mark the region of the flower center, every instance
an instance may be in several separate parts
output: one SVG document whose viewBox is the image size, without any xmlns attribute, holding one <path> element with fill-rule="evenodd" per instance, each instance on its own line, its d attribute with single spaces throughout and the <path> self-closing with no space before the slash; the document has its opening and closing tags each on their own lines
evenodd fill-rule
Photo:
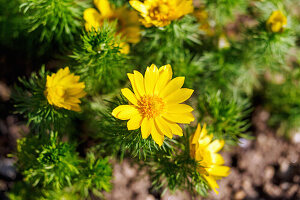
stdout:
<svg viewBox="0 0 300 200">
<path fill-rule="evenodd" d="M 143 117 L 147 117 L 149 119 L 157 116 L 163 111 L 164 107 L 164 103 L 162 99 L 157 96 L 143 96 L 138 103 L 138 108 Z"/>
<path fill-rule="evenodd" d="M 149 14 L 151 18 L 158 20 L 166 20 L 168 19 L 169 11 L 170 10 L 169 5 L 165 2 L 161 3 L 158 3 L 154 6 L 151 8 L 150 7 L 150 12 Z"/>
</svg>

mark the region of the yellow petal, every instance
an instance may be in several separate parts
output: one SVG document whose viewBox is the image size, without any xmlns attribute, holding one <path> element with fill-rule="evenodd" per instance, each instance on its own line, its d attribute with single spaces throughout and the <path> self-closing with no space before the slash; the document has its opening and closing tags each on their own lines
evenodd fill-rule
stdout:
<svg viewBox="0 0 300 200">
<path fill-rule="evenodd" d="M 159 133 L 155 124 L 154 121 L 152 121 L 151 126 L 151 135 L 154 141 L 160 146 L 162 146 L 164 139 L 164 135 L 163 135 Z"/>
<path fill-rule="evenodd" d="M 207 131 L 206 126 L 207 126 L 205 122 L 201 131 L 200 136 L 199 138 L 203 138 L 207 135 Z"/>
<path fill-rule="evenodd" d="M 153 63 L 151 66 L 152 67 L 147 67 L 145 74 L 145 79 L 144 79 L 146 94 L 151 95 L 153 94 L 156 83 L 159 77 L 159 72 L 157 68 Z"/>
<path fill-rule="evenodd" d="M 212 163 L 218 165 L 223 165 L 225 161 L 224 160 L 222 156 L 221 155 L 221 154 L 216 153 L 212 153 L 211 155 Z"/>
<path fill-rule="evenodd" d="M 139 104 L 138 103 L 138 101 L 136 97 L 132 91 L 127 88 L 123 88 L 125 89 L 121 89 L 122 94 L 129 100 L 129 102 L 135 105 Z"/>
<path fill-rule="evenodd" d="M 130 5 L 135 9 L 140 12 L 146 14 L 147 12 L 147 10 L 144 4 L 139 1 L 135 0 L 131 0 L 130 2 L 129 0 Z"/>
<path fill-rule="evenodd" d="M 172 78 L 172 69 L 170 64 L 166 64 L 168 65 L 161 66 L 159 69 L 159 73 L 161 74 L 165 72 L 167 72 L 168 76 L 168 80 L 171 80 Z"/>
<path fill-rule="evenodd" d="M 142 138 L 144 139 L 148 138 L 149 134 L 150 136 L 151 128 L 151 124 L 153 124 L 153 119 L 144 118 L 142 122 L 141 127 Z"/>
<path fill-rule="evenodd" d="M 127 75 L 130 81 L 135 95 L 136 95 L 137 99 L 140 99 L 140 96 L 137 89 L 134 77 L 134 75 L 130 73 L 127 73 Z"/>
<path fill-rule="evenodd" d="M 176 104 L 181 103 L 185 101 L 190 98 L 194 91 L 194 90 L 186 88 L 181 88 L 183 89 L 179 89 L 175 91 L 171 94 L 167 96 L 164 100 L 168 103 L 171 104 Z"/>
<path fill-rule="evenodd" d="M 208 168 L 206 168 L 206 171 L 211 175 L 219 177 L 225 177 L 229 175 L 230 171 L 230 167 L 224 166 L 213 165 Z"/>
<path fill-rule="evenodd" d="M 192 140 L 192 144 L 196 144 L 198 141 L 200 137 L 201 126 L 200 123 L 198 123 L 197 128 L 195 132 Z"/>
<path fill-rule="evenodd" d="M 203 176 L 206 180 L 211 189 L 213 189 L 216 194 L 218 195 L 219 192 L 214 188 L 219 188 L 219 187 L 216 181 L 213 177 L 204 175 Z"/>
<path fill-rule="evenodd" d="M 138 115 L 134 115 L 127 123 L 127 126 L 128 130 L 134 130 L 138 129 L 141 125 L 143 118 L 140 114 L 136 114 Z"/>
<path fill-rule="evenodd" d="M 188 124 L 193 121 L 194 121 L 195 118 L 194 117 L 192 113 L 182 113 L 178 114 L 172 113 L 164 113 L 162 116 L 166 119 L 172 122 Z"/>
<path fill-rule="evenodd" d="M 213 136 L 212 134 L 208 135 L 207 135 L 203 137 L 200 136 L 200 140 L 199 138 L 198 143 L 200 146 L 205 146 L 205 147 L 210 144 L 211 140 L 212 140 Z"/>
<path fill-rule="evenodd" d="M 182 136 L 183 136 L 183 132 L 181 127 L 177 124 L 173 122 L 167 120 L 163 118 L 160 119 L 163 120 L 166 125 L 167 123 L 167 126 L 171 129 L 171 133 L 175 135 Z"/>
<path fill-rule="evenodd" d="M 276 33 L 280 31 L 282 27 L 282 24 L 279 22 L 275 22 L 277 23 L 272 24 L 271 28 L 273 33 L 274 31 Z"/>
<path fill-rule="evenodd" d="M 135 70 L 134 71 L 134 79 L 136 86 L 137 89 L 139 94 L 141 95 L 139 96 L 143 96 L 145 95 L 145 91 L 144 80 L 143 75 L 139 72 Z"/>
<path fill-rule="evenodd" d="M 154 93 L 157 95 L 164 89 L 167 84 L 171 79 L 172 75 L 170 76 L 170 72 L 171 70 L 171 74 L 172 72 L 173 71 L 166 66 L 165 67 L 161 67 L 159 70 L 159 76 L 158 80 L 156 84 Z"/>
<path fill-rule="evenodd" d="M 94 0 L 94 3 L 95 5 L 101 13 L 102 16 L 106 18 L 112 16 L 113 14 L 113 10 L 111 8 L 110 4 L 108 0 Z"/>
<path fill-rule="evenodd" d="M 185 78 L 183 77 L 175 77 L 177 78 L 172 79 L 161 92 L 159 95 L 159 96 L 163 98 L 171 94 L 182 87 L 184 83 Z"/>
<path fill-rule="evenodd" d="M 191 106 L 184 104 L 173 104 L 171 105 L 167 105 L 167 112 L 170 113 L 183 113 L 192 112 L 194 110 Z"/>
<path fill-rule="evenodd" d="M 131 118 L 132 116 L 140 114 L 139 113 L 139 112 L 134 106 L 130 105 L 121 105 L 117 107 L 112 111 L 112 115 L 117 118 L 123 120 L 127 120 Z"/>
<path fill-rule="evenodd" d="M 165 120 L 164 120 L 160 117 L 156 117 L 155 120 L 154 120 L 158 131 L 159 131 L 160 134 L 165 135 L 171 139 L 172 139 L 173 135 L 172 136 L 171 130 L 167 125 L 165 122 Z"/>
<path fill-rule="evenodd" d="M 207 150 L 211 152 L 214 152 L 215 153 L 219 151 L 223 148 L 224 144 L 224 140 L 214 140 L 213 142 L 208 145 Z"/>
<path fill-rule="evenodd" d="M 96 20 L 100 19 L 100 15 L 98 11 L 96 9 L 92 8 L 86 8 L 88 9 L 84 10 L 83 17 L 85 21 L 89 22 L 94 21 L 98 21 Z"/>
</svg>

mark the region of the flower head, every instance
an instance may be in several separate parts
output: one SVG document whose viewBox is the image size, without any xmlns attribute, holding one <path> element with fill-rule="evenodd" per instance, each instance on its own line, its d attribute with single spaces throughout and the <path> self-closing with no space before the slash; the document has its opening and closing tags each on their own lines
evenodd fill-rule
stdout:
<svg viewBox="0 0 300 200">
<path fill-rule="evenodd" d="M 285 15 L 279 10 L 275 10 L 277 11 L 273 11 L 271 15 L 267 21 L 267 23 L 266 23 L 269 30 L 275 33 L 282 32 L 287 24 L 287 19 Z"/>
<path fill-rule="evenodd" d="M 156 143 L 161 146 L 164 140 L 164 135 L 172 139 L 173 134 L 181 136 L 183 135 L 181 127 L 177 123 L 189 124 L 190 122 L 194 121 L 194 117 L 192 114 L 193 108 L 187 105 L 181 103 L 189 99 L 193 92 L 193 89 L 182 88 L 184 81 L 184 77 L 177 77 L 172 80 L 172 70 L 170 65 L 163 66 L 158 69 L 155 65 L 151 65 L 151 67 L 147 67 L 144 77 L 140 72 L 136 71 L 132 74 L 128 72 L 128 76 L 132 86 L 133 92 L 127 88 L 121 90 L 122 94 L 127 98 L 130 103 L 129 105 L 121 105 L 113 110 L 112 115 L 117 118 L 123 120 L 129 120 L 127 123 L 128 130 L 133 130 L 141 128 L 142 138 L 146 139 L 150 134 Z"/>
<path fill-rule="evenodd" d="M 86 22 L 85 25 L 86 30 L 89 31 L 93 28 L 98 28 L 103 25 L 105 20 L 112 21 L 117 20 L 118 22 L 117 30 L 117 34 L 124 38 L 126 42 L 131 43 L 138 43 L 140 40 L 140 25 L 137 12 L 128 10 L 127 8 L 123 7 L 115 9 L 109 2 L 108 0 L 94 0 L 94 3 L 100 12 L 99 12 L 94 8 L 89 8 L 84 11 L 84 18 Z M 123 44 L 123 46 L 129 47 L 127 43 Z M 123 52 L 125 53 L 128 51 L 126 50 Z"/>
<path fill-rule="evenodd" d="M 190 142 L 190 153 L 192 158 L 199 162 L 200 166 L 198 170 L 203 176 L 206 180 L 211 188 L 218 194 L 217 188 L 219 187 L 216 180 L 229 175 L 230 168 L 226 166 L 223 166 L 224 162 L 223 158 L 220 154 L 216 153 L 223 148 L 224 144 L 224 140 L 216 140 L 212 141 L 213 135 L 207 135 L 206 125 L 205 124 L 201 130 L 200 124 L 198 124 L 196 131 L 192 137 L 191 135 Z"/>
<path fill-rule="evenodd" d="M 82 102 L 78 99 L 83 97 L 87 94 L 84 91 L 85 85 L 83 82 L 79 82 L 80 77 L 76 76 L 72 73 L 70 73 L 69 67 L 65 67 L 67 68 L 61 69 L 56 73 L 51 75 L 52 76 L 47 75 L 46 89 L 44 93 L 49 103 L 49 104 L 54 105 L 58 107 L 67 109 L 68 110 L 78 111 L 79 112 L 81 110 L 79 104 Z"/>
<path fill-rule="evenodd" d="M 144 3 L 141 2 L 137 0 L 130 0 L 129 4 L 130 3 L 132 7 L 139 11 L 143 19 L 141 20 L 143 24 L 147 27 L 155 26 L 159 27 L 163 27 L 169 25 L 172 21 L 192 12 L 193 12 L 194 7 L 193 6 L 193 1 L 191 0 L 145 0 Z"/>
</svg>

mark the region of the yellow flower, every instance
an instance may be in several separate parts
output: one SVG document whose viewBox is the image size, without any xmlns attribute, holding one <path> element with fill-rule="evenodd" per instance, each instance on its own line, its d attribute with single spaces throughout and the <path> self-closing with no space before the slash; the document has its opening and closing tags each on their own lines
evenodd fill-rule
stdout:
<svg viewBox="0 0 300 200">
<path fill-rule="evenodd" d="M 204 7 L 201 7 L 201 8 L 195 11 L 194 14 L 200 24 L 199 29 L 209 36 L 213 36 L 214 34 L 214 28 L 210 25 L 209 21 L 209 17 L 207 12 L 206 11 Z"/>
<path fill-rule="evenodd" d="M 52 76 L 47 75 L 46 89 L 44 93 L 49 103 L 49 104 L 54 105 L 58 107 L 67 109 L 68 110 L 78 111 L 79 112 L 81 110 L 79 104 L 82 102 L 78 99 L 83 97 L 87 94 L 84 91 L 85 85 L 83 82 L 79 82 L 80 77 L 76 76 L 72 73 L 70 73 L 69 67 L 65 67 L 67 68 L 61 69 L 56 73 L 51 75 Z"/>
<path fill-rule="evenodd" d="M 124 38 L 126 42 L 131 43 L 138 43 L 140 40 L 140 25 L 137 12 L 128 10 L 124 7 L 119 8 L 115 9 L 107 0 L 94 0 L 94 3 L 100 12 L 100 13 L 94 8 L 89 8 L 84 11 L 84 18 L 86 22 L 85 25 L 86 30 L 89 31 L 93 28 L 98 28 L 102 26 L 105 20 L 111 21 L 118 20 L 117 34 L 120 34 L 122 38 Z M 126 46 L 126 50 L 122 53 L 129 51 L 129 44 L 124 44 L 120 46 Z"/>
<path fill-rule="evenodd" d="M 267 24 L 268 29 L 275 33 L 282 32 L 287 24 L 287 19 L 285 15 L 279 10 L 275 10 L 277 11 L 273 11 L 266 24 Z"/>
<path fill-rule="evenodd" d="M 219 192 L 215 189 L 219 187 L 217 183 L 216 180 L 228 176 L 230 172 L 229 173 L 230 168 L 226 166 L 223 166 L 224 162 L 223 158 L 220 154 L 216 153 L 223 148 L 224 144 L 224 140 L 216 140 L 212 141 L 213 135 L 207 135 L 206 123 L 201 130 L 201 127 L 199 123 L 194 134 L 190 139 L 190 153 L 192 158 L 199 162 L 200 166 L 198 170 L 203 176 L 206 180 L 210 187 L 214 190 L 217 195 Z"/>
<path fill-rule="evenodd" d="M 132 86 L 133 92 L 127 88 L 121 90 L 122 94 L 127 98 L 131 105 L 121 105 L 113 110 L 112 115 L 117 118 L 123 120 L 129 120 L 127 123 L 128 130 L 133 130 L 141 128 L 142 138 L 146 139 L 150 134 L 155 142 L 160 146 L 163 144 L 165 134 L 168 138 L 172 138 L 173 134 L 181 136 L 183 135 L 181 127 L 177 123 L 189 124 L 190 122 L 194 121 L 194 117 L 192 114 L 193 108 L 187 105 L 181 103 L 189 99 L 193 92 L 193 89 L 182 88 L 185 77 L 177 77 L 172 80 L 172 70 L 170 65 L 166 65 L 159 68 L 159 70 L 154 64 L 151 67 L 147 67 L 144 78 L 140 72 L 136 71 L 132 74 L 128 72 L 128 76 Z"/>
<path fill-rule="evenodd" d="M 150 27 L 152 26 L 163 27 L 169 25 L 172 21 L 177 19 L 189 13 L 193 12 L 194 7 L 193 6 L 193 1 L 191 0 L 145 0 L 144 3 L 141 2 L 137 0 L 130 0 L 129 2 L 133 8 L 140 12 L 141 16 L 143 17 L 142 22 L 146 27 Z"/>
</svg>

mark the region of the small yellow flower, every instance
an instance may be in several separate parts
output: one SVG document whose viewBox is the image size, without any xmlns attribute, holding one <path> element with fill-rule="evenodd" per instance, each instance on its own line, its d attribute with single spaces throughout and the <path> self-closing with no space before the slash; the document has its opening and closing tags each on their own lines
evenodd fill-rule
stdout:
<svg viewBox="0 0 300 200">
<path fill-rule="evenodd" d="M 287 19 L 285 15 L 279 10 L 275 10 L 277 11 L 273 11 L 271 15 L 267 21 L 267 28 L 271 31 L 275 33 L 282 32 L 287 24 Z"/>
<path fill-rule="evenodd" d="M 194 121 L 194 117 L 192 114 L 193 108 L 187 105 L 181 103 L 189 99 L 193 92 L 193 89 L 182 88 L 184 81 L 184 77 L 177 77 L 172 80 L 172 70 L 170 65 L 163 66 L 158 69 L 155 65 L 151 65 L 151 67 L 147 67 L 144 77 L 140 72 L 136 71 L 132 74 L 128 72 L 128 76 L 132 86 L 133 92 L 127 88 L 121 90 L 122 94 L 127 98 L 130 103 L 129 105 L 121 105 L 113 110 L 112 115 L 117 118 L 123 120 L 129 120 L 127 123 L 128 130 L 133 130 L 141 128 L 142 138 L 146 139 L 150 134 L 155 142 L 160 146 L 163 144 L 165 134 L 168 138 L 172 138 L 173 134 L 181 136 L 183 135 L 181 127 L 177 123 L 189 124 L 190 122 Z"/>
<path fill-rule="evenodd" d="M 68 110 L 79 111 L 77 112 L 81 111 L 79 104 L 82 102 L 78 99 L 83 97 L 87 94 L 84 91 L 85 85 L 83 82 L 79 82 L 80 77 L 76 76 L 72 73 L 70 73 L 69 67 L 65 67 L 67 68 L 61 69 L 56 73 L 51 75 L 52 76 L 47 75 L 46 89 L 44 93 L 49 103 L 49 104 L 54 105 L 58 107 L 67 109 Z"/>
<path fill-rule="evenodd" d="M 223 166 L 224 162 L 223 158 L 220 154 L 216 153 L 223 148 L 224 144 L 224 140 L 216 140 L 212 141 L 213 135 L 207 135 L 206 123 L 201 130 L 201 127 L 199 123 L 194 134 L 190 139 L 190 153 L 192 158 L 199 162 L 200 166 L 198 170 L 203 176 L 206 180 L 210 187 L 214 190 L 217 195 L 219 192 L 215 189 L 219 187 L 216 181 L 217 180 L 222 178 L 228 176 L 230 172 L 230 168 L 226 166 Z"/>
<path fill-rule="evenodd" d="M 123 7 L 115 9 L 107 0 L 94 0 L 94 3 L 100 12 L 100 13 L 94 8 L 89 8 L 84 11 L 84 18 L 86 22 L 85 25 L 86 30 L 89 31 L 93 28 L 98 28 L 102 26 L 105 20 L 112 21 L 117 20 L 118 22 L 117 30 L 117 34 L 121 35 L 121 37 L 125 39 L 126 42 L 131 43 L 138 43 L 140 40 L 140 25 L 137 12 L 128 10 L 126 7 Z M 129 44 L 123 44 L 126 48 L 123 53 L 129 52 Z"/>
<path fill-rule="evenodd" d="M 204 7 L 201 7 L 201 8 L 195 11 L 194 14 L 200 24 L 199 29 L 205 33 L 205 34 L 209 36 L 213 36 L 214 34 L 214 28 L 210 25 L 209 21 L 209 17 L 207 12 L 206 11 Z"/>
<path fill-rule="evenodd" d="M 172 21 L 192 12 L 193 12 L 194 7 L 193 6 L 193 1 L 191 0 L 145 0 L 144 3 L 141 2 L 137 0 L 130 0 L 129 2 L 133 8 L 140 12 L 141 16 L 143 17 L 142 22 L 146 27 L 156 26 L 157 27 L 163 27 L 169 25 Z"/>
</svg>

